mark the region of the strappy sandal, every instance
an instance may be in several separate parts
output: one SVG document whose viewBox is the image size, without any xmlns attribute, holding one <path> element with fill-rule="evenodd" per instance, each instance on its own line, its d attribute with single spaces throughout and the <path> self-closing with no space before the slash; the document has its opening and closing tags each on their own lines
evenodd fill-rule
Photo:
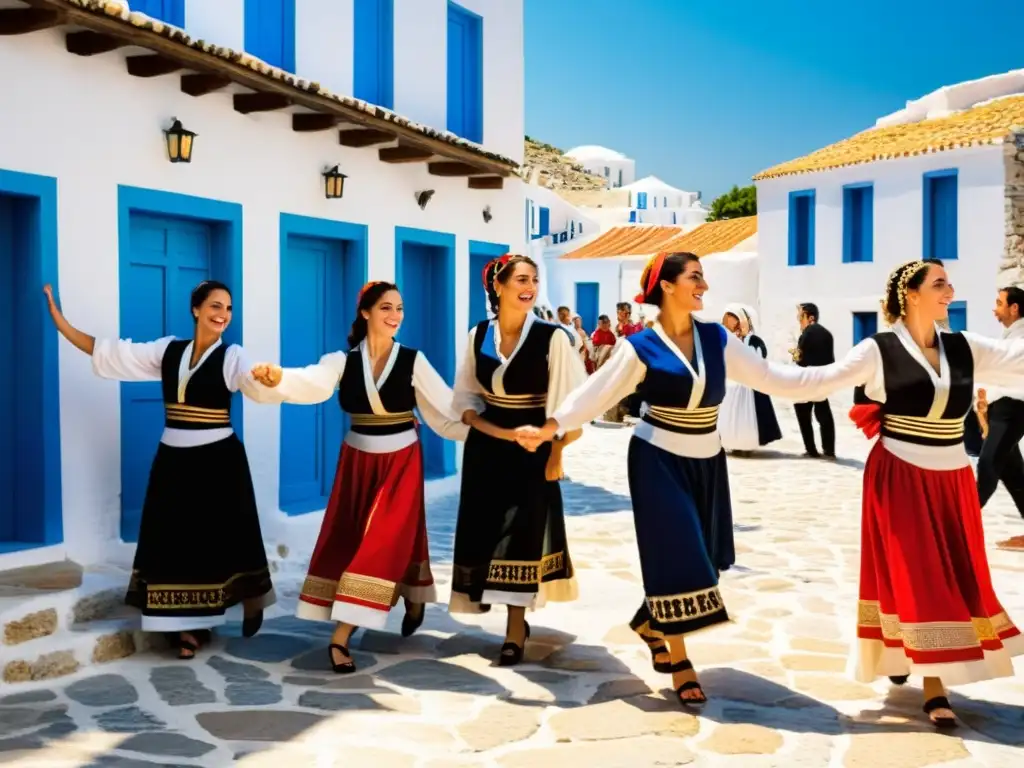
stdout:
<svg viewBox="0 0 1024 768">
<path fill-rule="evenodd" d="M 686 707 L 701 708 L 706 704 L 708 700 L 699 681 L 687 681 L 676 688 L 675 691 L 677 697 L 681 704 Z M 682 672 L 693 669 L 693 664 L 689 659 L 685 659 L 670 665 L 670 673 Z M 701 699 L 684 698 L 682 694 L 691 690 L 697 690 L 701 695 Z"/>
<path fill-rule="evenodd" d="M 889 679 L 894 685 L 899 686 L 905 685 L 909 679 L 909 675 L 903 675 L 899 676 L 889 676 Z"/>
<path fill-rule="evenodd" d="M 178 648 L 179 654 L 178 656 L 179 660 L 191 660 L 195 658 L 196 654 L 203 644 L 208 643 L 212 638 L 212 633 L 208 630 L 187 630 L 182 633 L 179 633 L 174 636 L 174 645 Z M 184 637 L 183 634 L 188 634 L 193 636 L 194 640 Z"/>
<path fill-rule="evenodd" d="M 952 710 L 951 704 L 946 696 L 938 696 L 930 699 L 923 704 L 923 710 L 925 714 L 929 716 L 929 719 L 934 726 L 940 729 L 949 729 L 956 728 L 958 724 L 955 717 L 931 717 L 931 713 L 938 709 L 945 709 Z"/>
<path fill-rule="evenodd" d="M 669 652 L 664 640 L 644 633 L 640 629 L 649 622 L 645 617 L 642 622 L 635 618 L 630 623 L 630 627 L 647 645 L 651 654 L 653 668 L 656 672 L 663 673 L 670 673 L 672 665 L 670 661 L 658 661 L 657 656 L 663 654 L 668 654 Z"/>
<path fill-rule="evenodd" d="M 261 607 L 258 611 L 251 615 L 243 617 L 242 628 L 242 636 L 246 638 L 250 638 L 256 635 L 262 626 L 264 617 L 264 613 Z"/>
<path fill-rule="evenodd" d="M 425 604 L 420 603 L 421 609 L 418 615 L 411 615 L 406 606 L 406 612 L 402 619 L 401 632 L 402 637 L 409 637 L 415 633 L 423 623 L 426 611 Z"/>
<path fill-rule="evenodd" d="M 333 672 L 337 674 L 351 674 L 356 672 L 356 666 L 347 647 L 336 643 L 331 643 L 328 647 L 329 658 Z M 350 658 L 349 662 L 335 662 L 333 651 L 336 650 L 344 656 Z"/>
<path fill-rule="evenodd" d="M 506 642 L 501 649 L 499 659 L 499 666 L 513 666 L 518 665 L 522 661 L 525 650 L 525 640 L 524 645 L 520 646 L 510 642 Z M 531 630 L 528 622 L 524 622 L 525 626 L 525 638 L 529 639 Z"/>
</svg>

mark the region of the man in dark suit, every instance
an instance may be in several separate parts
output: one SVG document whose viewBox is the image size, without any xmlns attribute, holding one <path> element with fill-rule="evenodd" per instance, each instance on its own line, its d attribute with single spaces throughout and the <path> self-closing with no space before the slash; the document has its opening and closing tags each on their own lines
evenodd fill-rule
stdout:
<svg viewBox="0 0 1024 768">
<path fill-rule="evenodd" d="M 802 331 L 793 357 L 797 364 L 803 367 L 812 366 L 824 366 L 835 362 L 833 338 L 830 332 L 819 324 L 819 310 L 814 303 L 803 303 L 798 306 L 798 321 Z M 805 448 L 805 456 L 818 458 L 820 455 L 816 447 L 811 418 L 813 414 L 818 423 L 821 434 L 822 452 L 826 458 L 835 459 L 835 424 L 828 399 L 820 401 L 795 404 L 797 418 Z"/>
</svg>

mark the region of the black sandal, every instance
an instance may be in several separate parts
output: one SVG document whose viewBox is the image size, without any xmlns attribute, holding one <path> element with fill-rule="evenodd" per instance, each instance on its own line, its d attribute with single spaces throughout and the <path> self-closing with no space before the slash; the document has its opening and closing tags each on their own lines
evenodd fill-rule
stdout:
<svg viewBox="0 0 1024 768">
<path fill-rule="evenodd" d="M 956 728 L 958 724 L 955 717 L 942 717 L 932 718 L 931 713 L 938 709 L 947 709 L 953 711 L 947 696 L 937 696 L 925 702 L 923 709 L 924 713 L 928 715 L 932 724 L 941 729 L 947 729 Z"/>
<path fill-rule="evenodd" d="M 242 624 L 242 636 L 246 638 L 250 638 L 256 635 L 262 626 L 264 615 L 263 609 L 261 608 L 256 612 L 249 616 L 244 616 Z"/>
<path fill-rule="evenodd" d="M 653 668 L 656 672 L 663 673 L 670 673 L 672 665 L 670 661 L 658 661 L 656 657 L 661 654 L 668 654 L 668 649 L 663 639 L 648 635 L 642 631 L 644 627 L 648 625 L 648 620 L 645 615 L 644 617 L 637 616 L 630 622 L 629 626 L 645 643 L 648 647 L 651 654 Z"/>
<path fill-rule="evenodd" d="M 423 623 L 426 611 L 425 604 L 420 603 L 421 609 L 418 616 L 410 615 L 407 605 L 406 611 L 401 624 L 401 633 L 402 637 L 409 637 L 415 633 Z"/>
<path fill-rule="evenodd" d="M 212 633 L 208 630 L 187 630 L 174 636 L 174 645 L 178 648 L 179 654 L 178 656 L 179 660 L 191 660 L 195 658 L 196 654 L 203 644 L 208 643 L 212 638 Z M 193 635 L 194 641 L 183 636 L 185 634 Z"/>
<path fill-rule="evenodd" d="M 699 708 L 704 706 L 708 700 L 703 691 L 701 684 L 696 681 L 687 681 L 676 688 L 675 692 L 678 699 L 683 706 Z M 670 673 L 680 672 L 693 669 L 692 663 L 689 659 L 685 659 L 670 665 Z M 700 693 L 702 698 L 698 699 L 685 698 L 681 695 L 689 690 L 696 690 Z"/>
<path fill-rule="evenodd" d="M 499 659 L 499 666 L 513 666 L 518 665 L 522 661 L 525 650 L 525 641 L 523 646 L 519 646 L 511 642 L 506 642 L 501 649 Z M 525 636 L 528 640 L 530 636 L 530 627 L 529 623 L 524 621 L 525 627 Z"/>
<path fill-rule="evenodd" d="M 351 674 L 356 672 L 356 667 L 349 651 L 347 647 L 335 643 L 331 643 L 328 648 L 329 658 L 333 672 L 337 674 Z M 335 662 L 333 653 L 334 649 L 338 651 L 345 657 L 349 657 L 349 662 Z"/>
<path fill-rule="evenodd" d="M 890 682 L 897 686 L 901 686 L 906 684 L 909 679 L 909 675 L 903 675 L 899 676 L 889 676 Z"/>
</svg>

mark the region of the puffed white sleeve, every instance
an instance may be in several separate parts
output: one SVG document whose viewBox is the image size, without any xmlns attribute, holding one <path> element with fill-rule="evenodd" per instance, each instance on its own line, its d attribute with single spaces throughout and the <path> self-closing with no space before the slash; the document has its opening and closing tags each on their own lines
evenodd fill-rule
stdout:
<svg viewBox="0 0 1024 768">
<path fill-rule="evenodd" d="M 276 388 L 283 402 L 294 404 L 318 404 L 326 401 L 332 397 L 337 389 L 346 365 L 347 356 L 345 352 L 339 351 L 323 355 L 317 363 L 300 368 L 283 368 L 281 381 Z"/>
<path fill-rule="evenodd" d="M 573 431 L 582 427 L 634 392 L 646 375 L 646 367 L 639 359 L 632 344 L 624 342 L 616 344 L 607 362 L 565 398 L 551 416 L 558 423 L 560 431 Z"/>
<path fill-rule="evenodd" d="M 452 409 L 460 415 L 469 410 L 482 413 L 485 407 L 485 402 L 483 398 L 483 390 L 477 378 L 475 368 L 475 337 L 477 328 L 475 326 L 470 332 L 462 363 L 457 372 L 453 396 Z"/>
<path fill-rule="evenodd" d="M 572 339 L 568 333 L 557 332 L 552 334 L 549 344 L 548 365 L 549 376 L 546 414 L 549 419 L 570 394 L 584 383 L 587 378 L 586 369 L 578 350 L 572 344 L 580 339 Z"/>
<path fill-rule="evenodd" d="M 97 339 L 94 346 L 91 362 L 94 374 L 102 378 L 131 382 L 160 381 L 163 356 L 174 337 L 169 335 L 152 342 L 134 343 L 129 339 Z"/>
<path fill-rule="evenodd" d="M 418 351 L 413 370 L 413 385 L 415 393 L 417 408 L 423 419 L 432 430 L 442 437 L 451 440 L 465 440 L 471 428 L 461 422 L 461 414 L 457 414 L 452 406 L 454 399 L 453 393 L 444 380 L 431 365 L 423 353 Z"/>
<path fill-rule="evenodd" d="M 241 391 L 244 396 L 258 403 L 265 404 L 277 404 L 283 402 L 283 397 L 278 389 L 264 386 L 255 380 L 251 373 L 252 364 L 242 347 L 238 345 L 231 345 L 227 350 L 224 358 L 223 373 L 226 386 L 232 392 Z"/>
<path fill-rule="evenodd" d="M 1015 388 L 1024 384 L 1024 339 L 994 339 L 969 332 L 962 332 L 970 347 L 974 362 L 974 375 L 975 383 Z"/>
<path fill-rule="evenodd" d="M 877 345 L 872 339 L 866 339 L 858 344 L 842 359 L 830 365 L 808 367 L 780 365 L 767 360 L 732 334 L 726 334 L 725 358 L 727 377 L 754 390 L 766 394 L 806 402 L 823 400 L 836 391 L 868 384 L 875 380 L 881 370 L 881 360 Z"/>
</svg>

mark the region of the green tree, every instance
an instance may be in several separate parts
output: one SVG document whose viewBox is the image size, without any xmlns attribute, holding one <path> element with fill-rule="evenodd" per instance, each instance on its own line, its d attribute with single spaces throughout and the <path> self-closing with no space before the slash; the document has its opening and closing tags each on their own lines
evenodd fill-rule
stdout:
<svg viewBox="0 0 1024 768">
<path fill-rule="evenodd" d="M 752 185 L 741 188 L 734 185 L 730 191 L 721 195 L 713 201 L 707 220 L 714 221 L 756 215 L 757 209 L 756 186 Z"/>
</svg>

